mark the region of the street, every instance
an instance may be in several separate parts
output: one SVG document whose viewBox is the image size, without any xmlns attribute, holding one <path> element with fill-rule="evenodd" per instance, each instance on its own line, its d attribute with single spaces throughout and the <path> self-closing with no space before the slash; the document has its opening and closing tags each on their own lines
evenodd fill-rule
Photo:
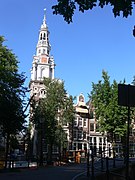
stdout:
<svg viewBox="0 0 135 180">
<path fill-rule="evenodd" d="M 0 173 L 0 179 L 3 180 L 36 180 L 42 180 L 40 179 L 49 180 L 71 180 L 79 173 L 84 172 L 82 171 L 86 170 L 86 165 L 80 164 L 74 164 L 76 165 L 59 166 L 52 167 L 51 165 L 49 168 L 49 166 L 41 168 L 33 169 L 23 169 L 18 172 L 12 172 L 4 173 Z"/>
<path fill-rule="evenodd" d="M 40 179 L 49 180 L 72 180 L 83 179 L 87 179 L 87 167 L 86 163 L 84 164 L 70 164 L 62 166 L 48 166 L 40 168 L 32 167 L 28 169 L 27 168 L 23 168 L 18 170 L 14 170 L 13 172 L 1 172 L 0 175 L 0 179 L 3 180 L 42 180 Z M 103 173 L 102 172 L 102 171 L 106 172 L 106 161 L 104 158 L 103 167 L 102 169 L 101 166 L 101 161 L 95 161 L 94 166 L 94 175 Z M 123 164 L 123 160 L 121 159 L 117 159 L 115 163 L 115 168 L 121 167 Z M 110 170 L 113 169 L 113 160 L 110 160 L 108 165 Z M 134 162 L 134 159 L 130 159 L 130 162 Z M 90 164 L 90 176 L 91 174 L 91 162 Z M 82 175 L 83 174 L 85 175 Z"/>
</svg>

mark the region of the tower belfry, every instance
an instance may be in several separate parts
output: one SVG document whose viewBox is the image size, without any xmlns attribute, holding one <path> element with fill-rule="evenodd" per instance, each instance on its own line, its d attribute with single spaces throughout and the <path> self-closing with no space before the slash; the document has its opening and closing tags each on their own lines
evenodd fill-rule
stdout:
<svg viewBox="0 0 135 180">
<path fill-rule="evenodd" d="M 44 16 L 43 21 L 40 28 L 39 33 L 38 40 L 36 48 L 36 52 L 34 56 L 33 57 L 32 67 L 31 72 L 30 89 L 31 90 L 30 93 L 31 93 L 30 96 L 32 96 L 34 95 L 36 99 L 38 99 L 44 97 L 45 92 L 45 88 L 43 84 L 43 81 L 44 77 L 54 79 L 54 73 L 55 65 L 53 56 L 50 56 L 51 46 L 49 40 L 49 33 L 50 35 L 46 21 L 46 15 L 44 12 Z M 46 10 L 45 11 L 46 13 Z"/>
</svg>

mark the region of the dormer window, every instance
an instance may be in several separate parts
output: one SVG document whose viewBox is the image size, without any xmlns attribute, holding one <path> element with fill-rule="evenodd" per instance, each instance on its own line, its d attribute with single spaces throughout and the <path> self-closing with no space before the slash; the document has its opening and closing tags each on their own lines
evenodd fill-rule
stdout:
<svg viewBox="0 0 135 180">
<path fill-rule="evenodd" d="M 79 97 L 79 101 L 82 102 L 84 102 L 84 98 L 81 94 Z"/>
</svg>

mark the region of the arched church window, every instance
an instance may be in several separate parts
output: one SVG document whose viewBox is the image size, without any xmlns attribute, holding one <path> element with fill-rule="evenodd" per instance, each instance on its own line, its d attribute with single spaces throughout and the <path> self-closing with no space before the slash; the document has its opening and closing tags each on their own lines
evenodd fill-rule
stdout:
<svg viewBox="0 0 135 180">
<path fill-rule="evenodd" d="M 39 48 L 39 53 L 41 53 L 41 50 Z"/>
</svg>

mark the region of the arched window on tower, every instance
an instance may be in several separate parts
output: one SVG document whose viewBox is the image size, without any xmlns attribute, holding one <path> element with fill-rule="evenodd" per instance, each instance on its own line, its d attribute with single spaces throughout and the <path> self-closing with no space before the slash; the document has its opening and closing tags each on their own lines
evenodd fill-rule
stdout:
<svg viewBox="0 0 135 180">
<path fill-rule="evenodd" d="M 45 34 L 44 32 L 43 40 L 45 40 Z"/>
<path fill-rule="evenodd" d="M 50 68 L 50 77 L 52 77 L 52 68 Z"/>
<path fill-rule="evenodd" d="M 43 53 L 44 55 L 46 51 L 44 50 L 46 49 L 43 49 Z"/>
<path fill-rule="evenodd" d="M 40 74 L 41 80 L 44 76 L 44 68 L 41 68 Z"/>
<path fill-rule="evenodd" d="M 42 40 L 42 32 L 40 35 L 40 40 Z"/>
<path fill-rule="evenodd" d="M 40 97 L 45 97 L 45 89 L 41 89 L 40 92 Z"/>
</svg>

